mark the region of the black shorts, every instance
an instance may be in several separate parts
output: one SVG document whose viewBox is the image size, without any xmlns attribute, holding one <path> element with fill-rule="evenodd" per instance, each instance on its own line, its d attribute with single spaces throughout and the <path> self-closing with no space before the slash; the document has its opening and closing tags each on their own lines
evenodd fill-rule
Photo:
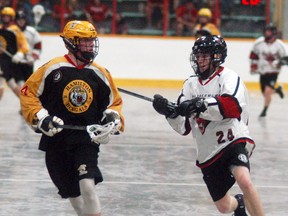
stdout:
<svg viewBox="0 0 288 216">
<path fill-rule="evenodd" d="M 63 146 L 55 144 L 49 144 L 56 147 L 49 146 L 46 151 L 46 165 L 50 176 L 53 182 L 59 190 L 59 195 L 63 198 L 76 197 L 80 195 L 79 180 L 86 178 L 94 178 L 96 184 L 103 181 L 103 178 L 100 170 L 98 167 L 98 160 L 99 146 L 95 145 L 88 144 L 84 144 L 78 145 L 73 148 L 68 149 Z"/>
<path fill-rule="evenodd" d="M 240 143 L 238 144 L 230 144 L 224 152 L 221 158 L 220 158 L 208 167 L 201 169 L 203 174 L 203 179 L 206 184 L 210 194 L 214 202 L 219 200 L 224 197 L 227 192 L 235 183 L 235 179 L 230 170 L 231 166 L 235 165 L 236 166 L 246 166 L 250 171 L 250 166 L 247 151 L 245 147 L 246 143 Z"/>
<path fill-rule="evenodd" d="M 16 75 L 16 74 L 18 70 L 18 65 L 14 63 L 11 62 L 11 59 L 6 59 L 8 60 L 3 59 L 1 60 L 0 61 L 0 66 L 3 73 L 3 75 L 2 75 L 5 79 L 7 82 L 13 78 L 14 80 Z"/>
<path fill-rule="evenodd" d="M 262 94 L 265 90 L 266 85 L 267 86 L 271 86 L 269 87 L 274 88 L 277 81 L 278 75 L 278 73 L 269 73 L 271 74 L 266 74 L 260 75 L 260 82 Z"/>
<path fill-rule="evenodd" d="M 25 81 L 32 75 L 33 71 L 33 65 L 25 64 L 19 64 L 18 63 L 17 68 L 18 66 L 17 73 L 15 73 L 15 78 L 16 82 L 21 81 Z"/>
</svg>

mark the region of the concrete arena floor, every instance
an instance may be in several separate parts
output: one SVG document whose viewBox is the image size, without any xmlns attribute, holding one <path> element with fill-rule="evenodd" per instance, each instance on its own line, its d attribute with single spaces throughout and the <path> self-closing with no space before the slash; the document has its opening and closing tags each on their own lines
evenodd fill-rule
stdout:
<svg viewBox="0 0 288 216">
<path fill-rule="evenodd" d="M 103 216 L 205 216 L 220 215 L 214 206 L 203 183 L 200 171 L 195 165 L 195 144 L 190 135 L 183 137 L 174 132 L 167 123 L 165 119 L 154 111 L 150 102 L 146 101 L 121 93 L 124 101 L 123 113 L 126 119 L 126 131 L 120 136 L 113 137 L 108 145 L 101 145 L 100 165 L 105 181 L 96 187 L 101 201 Z M 46 170 L 44 162 L 44 153 L 38 150 L 39 135 L 34 133 L 25 123 L 19 113 L 19 101 L 8 88 L 0 104 L 1 125 L 0 131 L 0 216 L 8 215 L 51 216 L 68 216 L 76 215 L 67 200 L 62 200 L 57 194 L 57 190 L 51 182 Z M 288 139 L 287 128 L 288 116 L 286 110 L 288 106 L 288 96 L 281 100 L 276 94 L 273 98 L 272 104 L 268 111 L 268 116 L 264 119 L 258 120 L 262 108 L 263 100 L 259 92 L 250 92 L 250 132 L 256 142 L 257 147 L 251 159 L 251 169 L 253 181 L 256 185 L 262 199 L 267 216 L 288 216 L 287 202 L 288 186 L 287 180 L 288 176 Z M 126 89 L 151 97 L 157 92 L 173 100 L 178 94 L 178 89 L 134 88 Z M 238 193 L 240 189 L 236 186 L 231 189 L 233 193 Z"/>
</svg>

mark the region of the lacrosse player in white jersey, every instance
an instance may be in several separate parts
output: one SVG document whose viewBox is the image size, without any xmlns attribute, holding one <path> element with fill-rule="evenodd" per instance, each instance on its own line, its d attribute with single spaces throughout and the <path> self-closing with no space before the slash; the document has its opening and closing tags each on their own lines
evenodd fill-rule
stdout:
<svg viewBox="0 0 288 216">
<path fill-rule="evenodd" d="M 233 212 L 235 216 L 247 216 L 245 205 L 251 216 L 264 216 L 263 208 L 257 192 L 251 180 L 249 159 L 255 146 L 253 139 L 250 137 L 248 127 L 248 113 L 247 90 L 240 77 L 233 71 L 222 66 L 227 55 L 227 48 L 226 43 L 222 37 L 213 35 L 214 36 L 203 36 L 197 39 L 193 47 L 190 60 L 193 68 L 196 74 L 188 78 L 184 83 L 183 88 L 179 96 L 175 105 L 175 109 L 171 109 L 171 103 L 165 98 L 160 95 L 154 95 L 153 107 L 159 113 L 165 116 L 172 128 L 181 135 L 187 135 L 191 131 L 197 143 L 197 159 L 196 164 L 202 171 L 204 180 L 212 198 L 219 212 L 224 214 Z M 230 195 L 229 190 L 235 183 L 236 180 L 242 192 L 234 196 Z"/>
<path fill-rule="evenodd" d="M 284 43 L 279 39 L 277 37 L 278 32 L 276 27 L 272 24 L 268 24 L 264 30 L 264 35 L 257 39 L 254 44 L 250 54 L 250 70 L 251 74 L 260 74 L 260 80 L 261 90 L 264 97 L 264 107 L 259 117 L 265 117 L 267 113 L 267 110 L 271 102 L 273 93 L 278 93 L 281 98 L 285 97 L 284 96 L 281 86 L 275 87 L 276 85 L 277 79 L 281 69 L 281 58 L 287 56 L 287 52 Z"/>
<path fill-rule="evenodd" d="M 27 23 L 27 17 L 24 11 L 20 10 L 21 11 L 17 11 L 15 21 L 16 24 L 21 30 L 24 34 L 29 45 L 29 51 L 25 56 L 25 57 L 24 61 L 19 63 L 18 65 L 19 69 L 19 76 L 17 82 L 22 86 L 26 80 L 30 77 L 34 70 L 34 65 L 35 61 L 39 59 L 42 49 L 42 40 L 40 35 L 38 31 Z"/>
</svg>

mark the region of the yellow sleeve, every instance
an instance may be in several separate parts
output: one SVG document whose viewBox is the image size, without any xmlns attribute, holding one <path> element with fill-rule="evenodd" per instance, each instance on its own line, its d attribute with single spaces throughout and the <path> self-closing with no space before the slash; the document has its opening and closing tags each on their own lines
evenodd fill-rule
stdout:
<svg viewBox="0 0 288 216">
<path fill-rule="evenodd" d="M 10 26 L 9 29 L 11 29 L 14 33 L 15 31 L 16 36 L 18 51 L 19 51 L 25 54 L 29 52 L 29 45 L 25 36 L 25 35 L 18 26 L 14 25 Z"/>
<path fill-rule="evenodd" d="M 109 71 L 106 69 L 98 65 L 97 66 L 103 73 L 107 79 L 109 83 L 111 89 L 112 99 L 108 107 L 107 108 L 114 110 L 118 112 L 120 116 L 120 118 L 122 125 L 120 129 L 120 131 L 124 132 L 124 117 L 122 112 L 123 102 L 122 97 L 121 97 L 116 85 L 114 82 L 112 77 Z"/>
<path fill-rule="evenodd" d="M 36 115 L 43 107 L 39 99 L 37 94 L 42 87 L 43 89 L 44 81 L 45 68 L 46 67 L 42 66 L 32 74 L 28 80 L 26 81 L 21 90 L 20 95 L 20 100 L 21 108 L 23 115 L 24 118 L 31 126 L 35 124 L 37 120 L 38 120 Z"/>
<path fill-rule="evenodd" d="M 207 28 L 209 28 L 212 35 L 221 35 L 220 31 L 219 30 L 216 26 L 217 25 L 215 25 L 211 23 L 209 23 L 208 25 L 207 23 Z"/>
</svg>

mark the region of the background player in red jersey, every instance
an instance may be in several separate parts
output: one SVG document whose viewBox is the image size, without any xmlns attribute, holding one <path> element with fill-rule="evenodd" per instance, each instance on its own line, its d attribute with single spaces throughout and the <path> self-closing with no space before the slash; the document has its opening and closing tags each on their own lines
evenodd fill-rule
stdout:
<svg viewBox="0 0 288 216">
<path fill-rule="evenodd" d="M 287 52 L 285 44 L 281 40 L 277 38 L 278 32 L 276 26 L 272 24 L 268 24 L 264 30 L 264 35 L 257 39 L 254 43 L 249 57 L 250 61 L 250 70 L 251 74 L 260 74 L 260 81 L 261 91 L 264 97 L 264 107 L 261 113 L 260 112 L 260 117 L 265 117 L 267 113 L 268 108 L 271 103 L 273 94 L 276 93 L 282 98 L 284 98 L 284 94 L 281 86 L 276 87 L 278 76 L 281 70 L 281 58 L 287 56 Z"/>
</svg>

